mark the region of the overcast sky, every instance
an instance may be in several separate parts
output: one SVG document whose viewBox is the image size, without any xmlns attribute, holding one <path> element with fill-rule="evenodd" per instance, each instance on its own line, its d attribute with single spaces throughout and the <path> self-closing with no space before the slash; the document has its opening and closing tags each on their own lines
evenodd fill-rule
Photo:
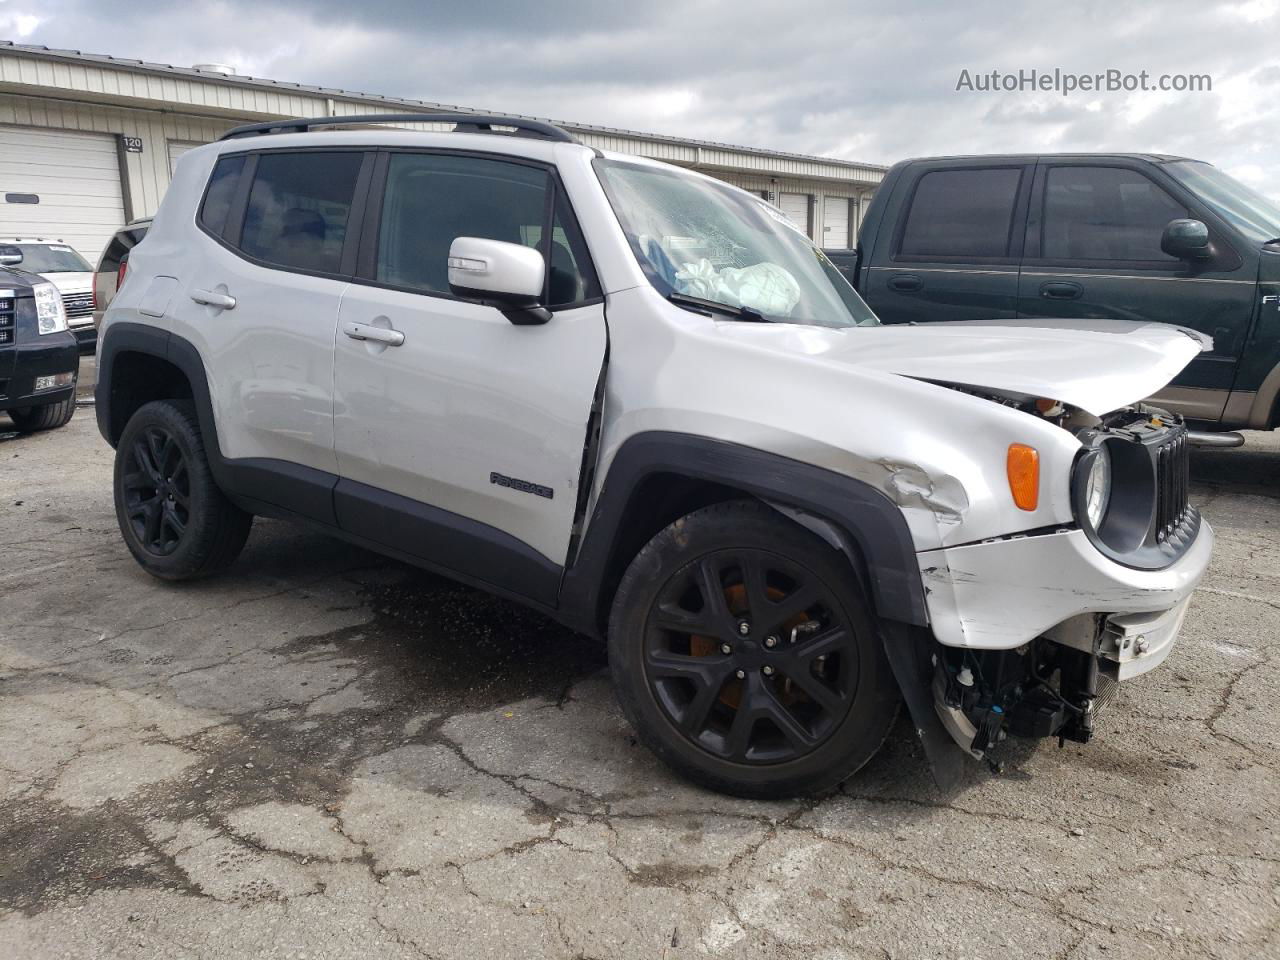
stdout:
<svg viewBox="0 0 1280 960">
<path fill-rule="evenodd" d="M 734 3 L 595 0 L 447 0 L 232 0 L 187 4 L 74 0 L 0 0 L 0 38 L 181 65 L 220 60 L 254 76 L 881 163 L 935 153 L 1061 150 L 1137 150 L 1177 153 L 1211 161 L 1280 200 L 1280 0 L 1044 3 L 971 2 L 879 3 L 738 0 Z M 1056 69 L 1081 75 L 1107 71 L 1209 75 L 1212 92 L 981 92 L 955 89 L 966 69 L 976 86 L 982 73 Z"/>
</svg>

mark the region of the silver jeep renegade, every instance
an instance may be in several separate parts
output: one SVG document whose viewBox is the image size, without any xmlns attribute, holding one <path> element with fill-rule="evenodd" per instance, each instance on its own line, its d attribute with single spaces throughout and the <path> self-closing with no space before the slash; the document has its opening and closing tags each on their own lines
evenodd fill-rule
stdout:
<svg viewBox="0 0 1280 960">
<path fill-rule="evenodd" d="M 356 543 L 517 600 L 607 643 L 619 702 L 642 740 L 674 768 L 712 788 L 762 798 L 824 789 L 851 775 L 877 751 L 904 701 L 938 779 L 954 780 L 965 754 L 983 759 L 1006 734 L 1087 740 L 1114 685 L 1159 665 L 1169 653 L 1211 552 L 1213 533 L 1188 501 L 1188 432 L 1178 419 L 1141 403 L 1211 344 L 1187 329 L 1109 321 L 1024 321 L 884 327 L 822 253 L 767 202 L 690 170 L 591 149 L 549 124 L 503 117 L 420 115 L 288 121 L 242 128 L 187 154 L 102 326 L 96 408 L 102 433 L 116 450 L 114 494 L 120 529 L 137 562 L 160 579 L 182 580 L 224 569 L 243 547 L 254 515 L 304 520 Z M 376 128 L 386 120 L 438 126 L 440 133 Z"/>
</svg>

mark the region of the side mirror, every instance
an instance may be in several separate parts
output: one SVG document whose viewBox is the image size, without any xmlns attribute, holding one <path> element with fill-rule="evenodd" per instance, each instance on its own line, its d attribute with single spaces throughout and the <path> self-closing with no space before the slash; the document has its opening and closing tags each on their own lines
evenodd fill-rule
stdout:
<svg viewBox="0 0 1280 960">
<path fill-rule="evenodd" d="M 448 279 L 451 292 L 458 297 L 499 308 L 512 324 L 523 325 L 545 323 L 552 316 L 541 303 L 546 273 L 545 261 L 538 250 L 519 244 L 473 237 L 458 237 L 451 242 L 448 261 Z"/>
<path fill-rule="evenodd" d="M 1210 241 L 1208 229 L 1203 222 L 1193 219 L 1176 219 L 1169 222 L 1164 229 L 1161 239 L 1161 250 L 1168 255 L 1179 259 L 1192 260 L 1204 260 L 1212 258 L 1214 254 Z"/>
<path fill-rule="evenodd" d="M 24 256 L 20 248 L 10 245 L 0 246 L 0 266 L 15 266 L 23 262 Z"/>
</svg>

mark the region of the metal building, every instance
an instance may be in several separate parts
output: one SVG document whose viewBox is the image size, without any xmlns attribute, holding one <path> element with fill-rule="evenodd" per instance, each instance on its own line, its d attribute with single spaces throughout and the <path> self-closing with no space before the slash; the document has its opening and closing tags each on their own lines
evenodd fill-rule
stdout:
<svg viewBox="0 0 1280 960">
<path fill-rule="evenodd" d="M 176 158 L 189 148 L 215 139 L 233 125 L 289 117 L 470 110 L 454 106 L 238 76 L 227 66 L 208 64 L 187 68 L 0 41 L 0 236 L 31 235 L 65 239 L 93 263 L 118 225 L 154 213 L 167 186 Z M 886 169 L 880 166 L 554 120 L 590 146 L 659 159 L 703 172 L 757 193 L 772 201 L 825 248 L 851 248 L 862 211 Z"/>
</svg>

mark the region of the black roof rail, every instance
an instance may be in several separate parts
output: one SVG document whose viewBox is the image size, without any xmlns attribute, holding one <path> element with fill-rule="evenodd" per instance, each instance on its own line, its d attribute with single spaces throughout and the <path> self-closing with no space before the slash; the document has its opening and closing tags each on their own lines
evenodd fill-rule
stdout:
<svg viewBox="0 0 1280 960">
<path fill-rule="evenodd" d="M 312 128 L 356 124 L 389 123 L 455 123 L 454 132 L 507 133 L 493 127 L 509 127 L 514 129 L 516 135 L 562 142 L 579 143 L 576 138 L 560 127 L 541 121 L 504 116 L 457 113 L 432 113 L 428 114 L 387 114 L 302 118 L 267 122 L 236 127 L 223 134 L 218 140 L 227 140 L 251 136 L 284 133 L 309 132 Z"/>
</svg>

